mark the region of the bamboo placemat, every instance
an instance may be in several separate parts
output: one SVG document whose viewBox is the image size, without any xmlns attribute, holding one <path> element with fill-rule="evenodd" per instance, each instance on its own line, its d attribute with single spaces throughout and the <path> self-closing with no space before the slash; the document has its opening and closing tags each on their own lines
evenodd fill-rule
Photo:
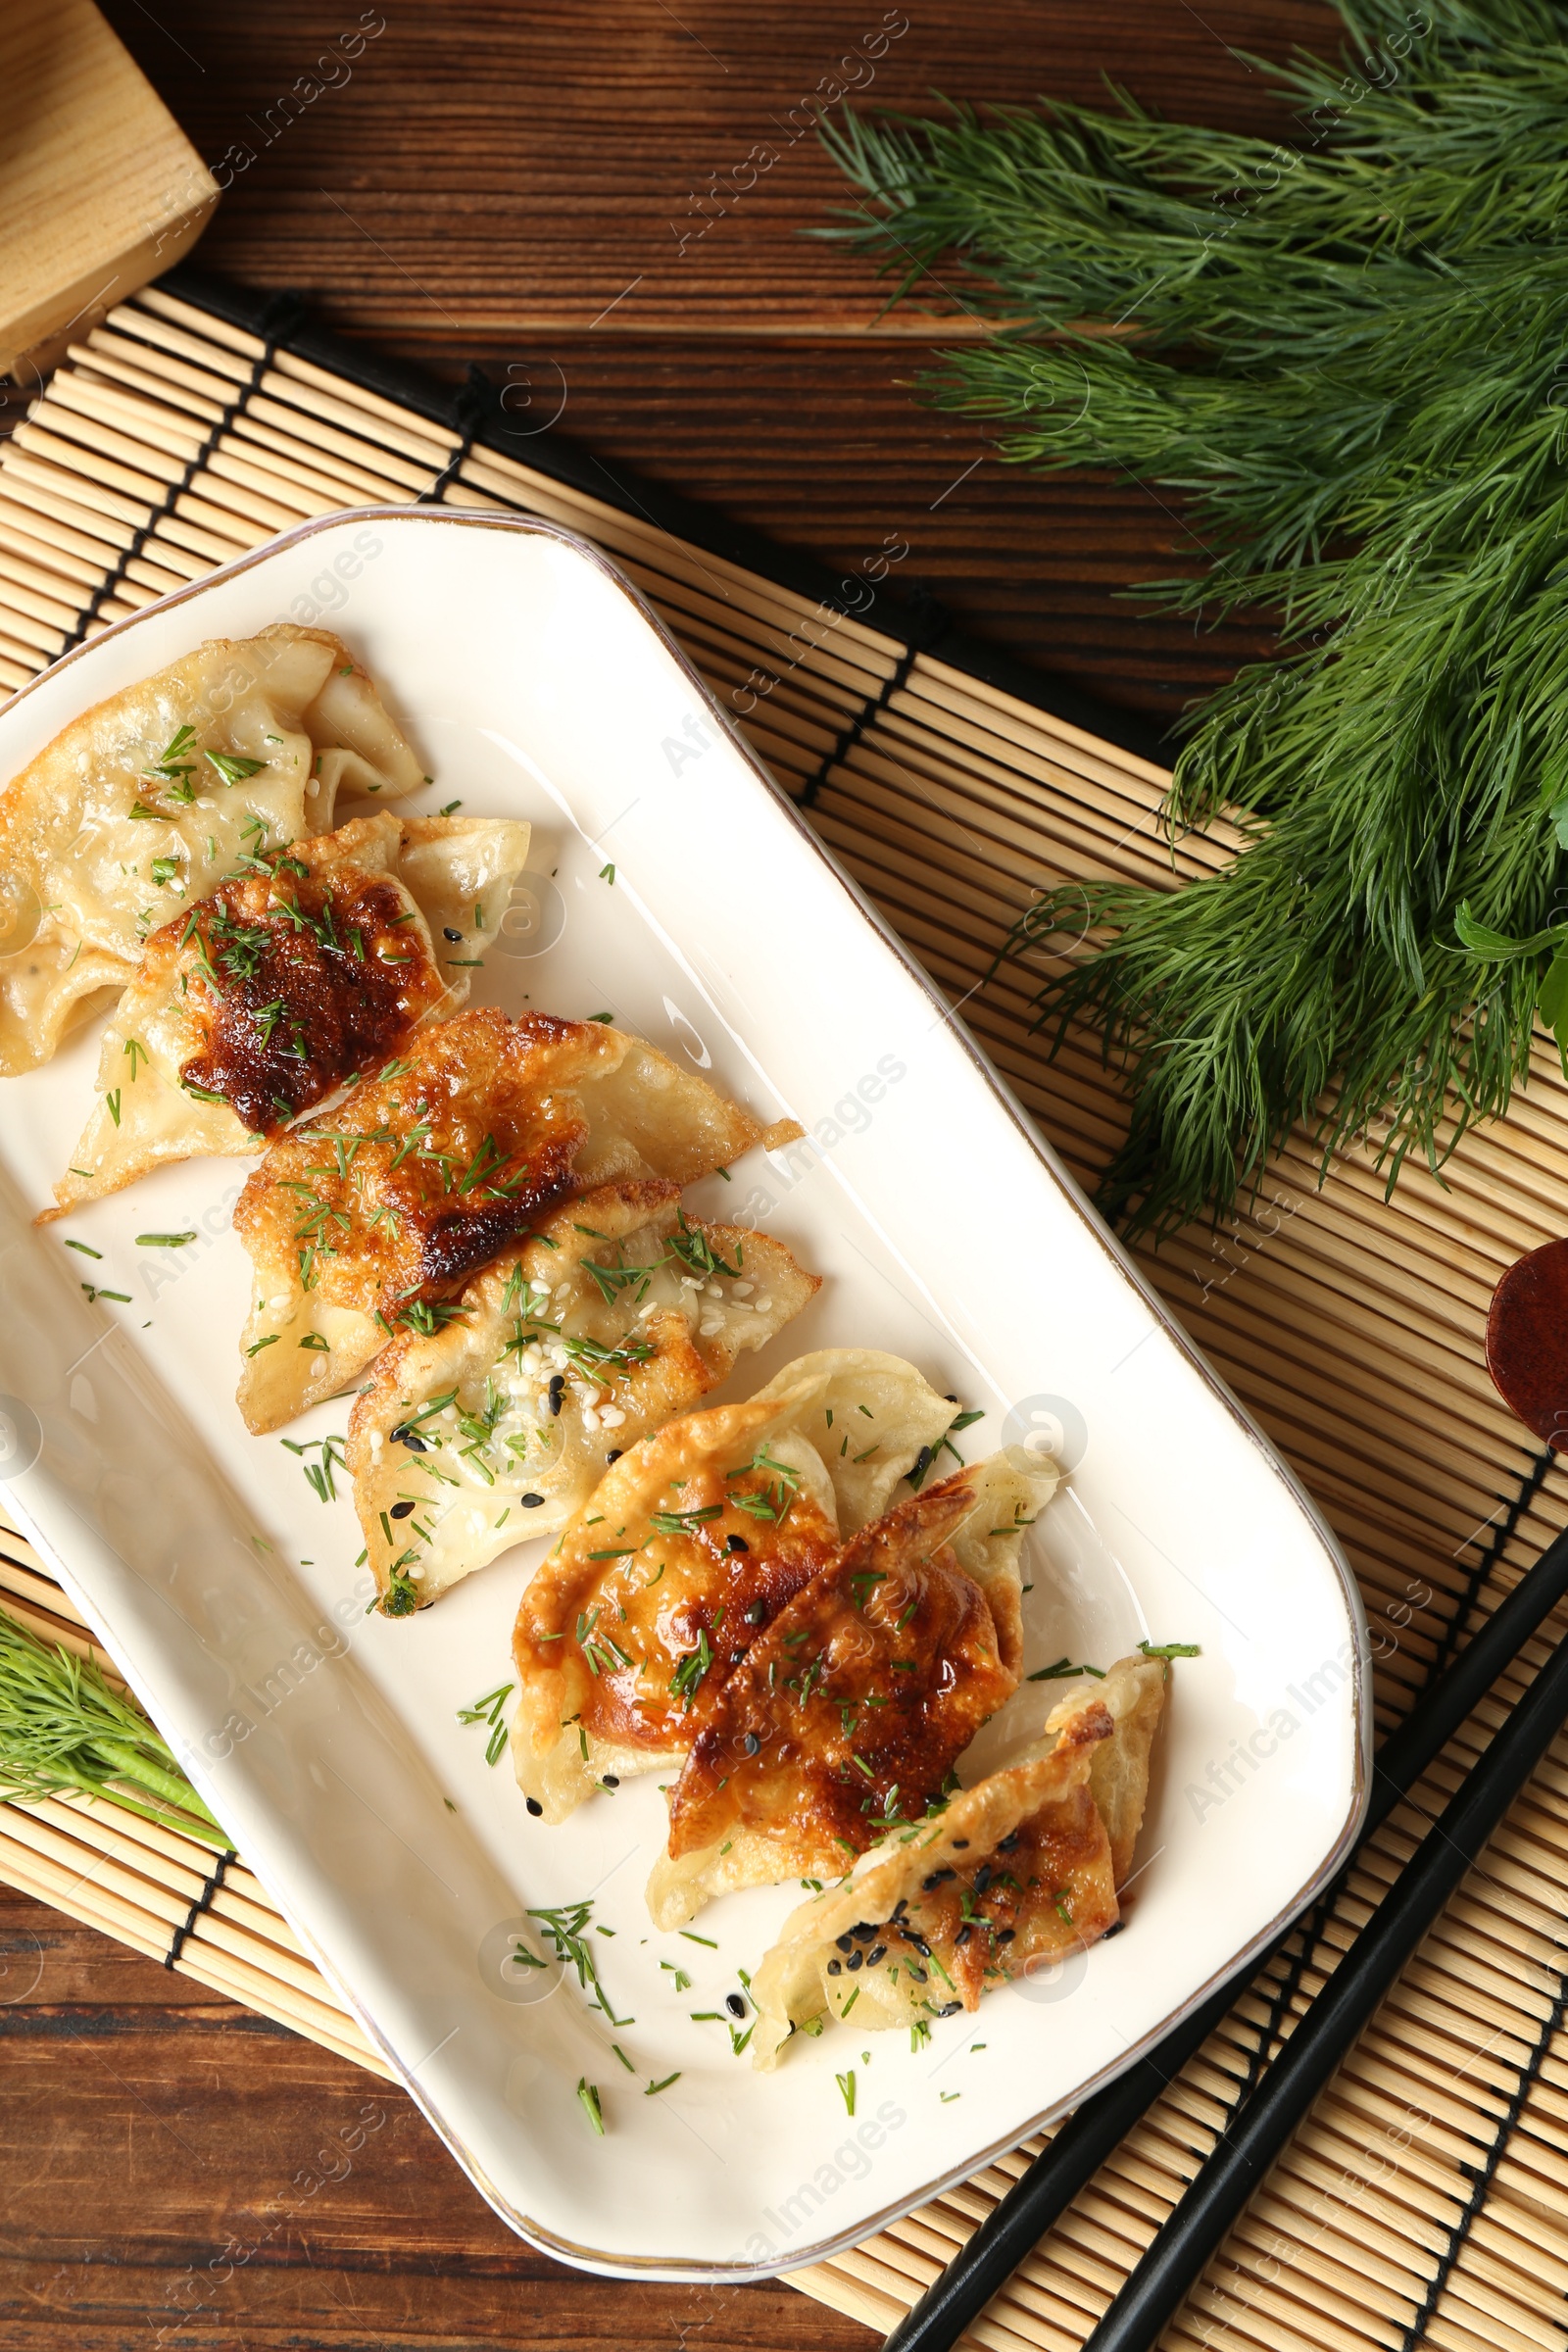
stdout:
<svg viewBox="0 0 1568 2352">
<path fill-rule="evenodd" d="M 1155 823 L 1164 772 L 1134 746 L 1088 730 L 1066 697 L 932 635 L 928 619 L 748 548 L 638 490 L 620 491 L 543 440 L 520 458 L 492 404 L 397 377 L 274 315 L 251 332 L 239 297 L 191 301 L 185 279 L 124 306 L 73 354 L 0 457 L 0 686 L 17 686 L 69 644 L 301 518 L 364 503 L 417 498 L 540 514 L 595 539 L 648 595 L 769 764 L 961 1011 L 1075 1172 L 1090 1181 L 1115 1143 L 1124 1113 L 1092 1041 L 1072 1038 L 1054 1063 L 1027 1028 L 1028 972 L 986 973 L 1011 918 L 1046 882 L 1110 872 L 1168 885 L 1224 858 L 1221 838 L 1165 849 Z M 1568 1486 L 1495 1400 L 1482 1366 L 1481 1333 L 1490 1287 L 1514 1254 L 1554 1235 L 1568 1195 L 1568 1090 L 1545 1050 L 1511 1118 L 1465 1141 L 1440 1184 L 1416 1169 L 1388 1203 L 1369 1149 L 1345 1154 L 1322 1189 L 1306 1140 L 1281 1153 L 1254 1213 L 1142 1253 L 1152 1281 L 1303 1478 L 1347 1546 L 1372 1618 L 1379 1722 L 1386 1731 L 1568 1517 Z M 1163 2340 L 1172 2346 L 1354 2352 L 1365 2346 L 1568 2352 L 1568 1738 L 1550 1756 Z M 1555 1621 L 1367 1850 L 1337 1898 L 1316 1910 L 973 2330 L 990 2352 L 1068 2352 L 1081 2341 L 1278 2038 L 1299 2015 L 1566 1622 Z M 116 1811 L 66 1803 L 0 1807 L 0 1874 L 368 2065 L 379 2064 L 249 1873 Z M 1027 2149 L 795 2284 L 882 2329 L 913 2299 L 1023 2165 Z M 84 1640 L 21 1540 L 0 1532 L 5 1603 Z M 1241 1767 L 1216 1758 L 1217 1789 Z"/>
</svg>

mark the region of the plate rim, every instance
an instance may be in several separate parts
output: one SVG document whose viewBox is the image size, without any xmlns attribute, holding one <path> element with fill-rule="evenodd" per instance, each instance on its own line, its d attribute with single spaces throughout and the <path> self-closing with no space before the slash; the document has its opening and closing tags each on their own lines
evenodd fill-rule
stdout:
<svg viewBox="0 0 1568 2352">
<path fill-rule="evenodd" d="M 417 503 L 362 505 L 309 517 L 68 648 L 0 705 L 0 721 L 85 655 L 325 531 L 351 523 L 430 524 L 505 531 L 555 542 L 595 570 L 630 604 L 635 618 L 649 628 L 748 770 L 950 1031 L 964 1058 L 1073 1213 L 1089 1244 L 1112 1261 L 1193 1372 L 1288 1494 L 1333 1567 L 1345 1607 L 1351 1646 L 1349 1699 L 1354 1735 L 1349 1806 L 1340 1831 L 1302 1886 L 1231 1957 L 1116 2058 L 1029 2119 L 876 2212 L 786 2257 L 746 2262 L 709 2262 L 612 2253 L 577 2243 L 519 2212 L 442 2116 L 275 1886 L 267 1889 L 321 1973 L 466 2174 L 506 2225 L 535 2249 L 595 2276 L 715 2284 L 753 2282 L 829 2260 L 967 2180 L 1119 2079 L 1229 1983 L 1242 1992 L 1244 1975 L 1338 1874 L 1358 1837 L 1370 1799 L 1373 1729 L 1369 1641 L 1363 1599 L 1343 1546 L 1296 1473 L 1194 1342 L 1088 1198 L 985 1051 L 892 926 L 807 820 L 800 807 L 773 777 L 739 726 L 652 605 L 615 562 L 583 535 L 544 518 L 500 509 Z M 26 1530 L 95 1630 L 95 1614 L 70 1564 L 39 1529 Z M 25 1520 L 25 1506 L 13 1492 L 9 1504 Z"/>
</svg>

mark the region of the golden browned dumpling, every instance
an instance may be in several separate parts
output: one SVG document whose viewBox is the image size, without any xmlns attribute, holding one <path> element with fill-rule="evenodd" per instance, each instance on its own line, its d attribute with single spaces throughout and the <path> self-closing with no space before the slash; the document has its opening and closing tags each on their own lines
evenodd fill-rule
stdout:
<svg viewBox="0 0 1568 2352">
<path fill-rule="evenodd" d="M 382 707 L 372 682 L 329 632 L 278 623 L 252 640 L 213 642 L 81 715 L 0 792 L 0 864 L 14 952 L 0 969 L 0 1074 L 15 1074 L 48 1059 L 74 1011 L 87 1000 L 130 983 L 150 934 L 202 897 L 245 855 L 330 829 L 338 787 L 394 796 L 422 781 L 420 763 Z"/>
<path fill-rule="evenodd" d="M 521 1690 L 512 1729 L 513 1761 L 529 1807 L 557 1823 L 604 1783 L 678 1762 L 693 1736 L 706 1681 L 738 1661 L 758 1632 L 837 1552 L 839 1541 L 831 1484 L 821 1464 L 791 1429 L 792 1396 L 693 1414 L 645 1440 L 612 1467 L 523 1594 L 513 1644 Z"/>
<path fill-rule="evenodd" d="M 1099 1939 L 1119 1921 L 1118 1888 L 1124 1883 L 1147 1794 L 1150 1751 L 1163 1700 L 1165 1667 L 1161 1660 L 1136 1656 L 1120 1660 L 1094 1690 L 1065 1700 L 1049 1719 L 1046 1738 L 1016 1762 L 953 1797 L 935 1821 L 899 1830 L 860 1859 L 848 1883 L 796 1908 L 755 1976 L 754 2064 L 769 2070 L 795 2030 L 852 2018 L 857 2032 L 909 2026 L 961 2007 L 974 2011 L 984 1990 L 1065 1957 Z M 1116 1846 L 1097 1798 L 1108 1794 L 1119 1824 Z"/>
<path fill-rule="evenodd" d="M 406 1614 L 521 1540 L 555 1535 L 585 1501 L 608 1464 L 650 1432 L 689 1409 L 728 1375 L 739 1353 L 763 1347 L 820 1287 L 781 1244 L 756 1232 L 685 1218 L 675 1183 L 646 1178 L 599 1188 L 548 1218 L 521 1249 L 508 1251 L 462 1294 L 459 1317 L 432 1335 L 406 1331 L 383 1352 L 350 1418 L 347 1459 L 368 1557 L 389 1614 Z"/>
<path fill-rule="evenodd" d="M 953 1404 L 935 1395 L 911 1364 L 872 1350 L 824 1350 L 798 1360 L 748 1402 L 690 1415 L 631 1448 L 610 1470 L 523 1594 L 514 1642 L 520 1688 L 512 1736 L 518 1784 L 547 1819 L 558 1822 L 606 1780 L 678 1762 L 698 1735 L 718 1686 L 801 1589 L 835 1561 L 863 1505 L 880 1502 L 953 1419 Z M 867 1468 L 818 1442 L 848 1424 L 880 1464 L 878 1485 L 866 1487 Z"/>
<path fill-rule="evenodd" d="M 263 1434 L 348 1384 L 401 1329 L 431 1333 L 452 1321 L 458 1297 L 472 1278 L 569 1196 L 616 1178 L 660 1176 L 682 1186 L 791 1127 L 767 1130 L 694 1074 L 681 1071 L 643 1042 L 601 1024 L 477 1008 L 417 1032 L 402 1056 L 322 1119 L 280 1136 L 245 1184 L 233 1220 L 256 1270 L 238 1402 L 251 1430 Z"/>
<path fill-rule="evenodd" d="M 422 1022 L 462 1006 L 527 851 L 529 827 L 506 820 L 402 820 L 387 812 L 243 861 L 241 868 L 183 915 L 156 931 L 107 1031 L 100 1057 L 99 1101 L 46 1217 L 129 1184 L 158 1164 L 202 1153 L 253 1153 L 298 1115 L 395 1055 Z"/>
<path fill-rule="evenodd" d="M 1018 1556 L 1024 1532 L 1054 1479 L 1027 1477 L 998 1455 L 906 1500 L 860 1532 L 768 1625 L 711 1695 L 670 1799 L 669 1848 L 650 1878 L 647 1900 L 657 1927 L 678 1928 L 716 1894 L 798 1876 L 836 1876 L 895 1825 L 922 1821 L 974 1734 L 1016 1689 L 1021 1661 Z"/>
</svg>

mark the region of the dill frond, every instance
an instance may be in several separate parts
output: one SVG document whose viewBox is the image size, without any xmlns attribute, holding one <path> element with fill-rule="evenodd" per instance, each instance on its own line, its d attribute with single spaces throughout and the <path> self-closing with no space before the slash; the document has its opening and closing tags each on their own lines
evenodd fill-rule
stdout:
<svg viewBox="0 0 1568 2352">
<path fill-rule="evenodd" d="M 96 1661 L 45 1643 L 10 1614 L 0 1609 L 0 1791 L 29 1799 L 66 1793 L 97 1796 L 223 1850 L 230 1841 L 179 1768 L 172 1752 L 135 1703 L 111 1688 Z"/>
<path fill-rule="evenodd" d="M 1132 1126 L 1102 1186 L 1106 1210 L 1155 1232 L 1230 1208 L 1298 1121 L 1307 1121 L 1327 1157 L 1351 1138 L 1372 1137 L 1392 1182 L 1412 1149 L 1436 1170 L 1470 1121 L 1501 1112 L 1524 1078 L 1568 861 L 1568 11 L 1542 0 L 1430 0 L 1420 9 L 1362 0 L 1342 10 L 1354 44 L 1339 69 L 1302 55 L 1273 72 L 1297 110 L 1288 145 L 1155 121 L 1134 106 L 849 122 L 823 136 L 865 200 L 840 230 L 908 287 L 941 256 L 1005 324 L 921 380 L 936 405 L 997 421 L 1004 458 L 1046 470 L 1109 466 L 1183 495 L 1212 564 L 1203 576 L 1148 583 L 1137 593 L 1176 611 L 1257 613 L 1280 630 L 1281 658 L 1245 668 L 1190 720 L 1164 814 L 1173 831 L 1228 813 L 1245 838 L 1232 864 L 1172 894 L 1102 882 L 1046 894 L 1016 927 L 1009 951 L 1024 956 L 1091 908 L 1096 945 L 1036 994 L 1041 1023 L 1094 1022 L 1131 1089 Z"/>
</svg>

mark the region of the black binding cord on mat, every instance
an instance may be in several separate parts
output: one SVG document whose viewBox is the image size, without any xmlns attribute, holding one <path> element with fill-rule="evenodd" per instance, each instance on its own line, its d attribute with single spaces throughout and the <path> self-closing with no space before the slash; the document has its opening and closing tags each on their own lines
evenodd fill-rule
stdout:
<svg viewBox="0 0 1568 2352">
<path fill-rule="evenodd" d="M 1423 1676 L 1409 1713 L 1414 1714 L 1426 1694 L 1444 1674 L 1468 1628 L 1486 1584 L 1539 1492 L 1555 1458 L 1550 1448 L 1544 1448 L 1535 1459 L 1500 1517 L 1491 1522 L 1492 1534 L 1468 1574 Z M 1341 1886 L 1337 1881 L 1315 1903 L 1299 1925 L 1301 1941 L 1266 2005 L 1265 2016 L 1231 2112 L 1233 2120 L 1255 2087 L 1266 2068 L 1307 1970 L 1315 1960 Z"/>
<path fill-rule="evenodd" d="M 1085 2099 L 886 2339 L 886 2352 L 948 2352 L 1192 2057 L 1220 2024 L 1246 1988 L 1246 1981 L 1224 1983 L 1157 2044 L 1102 2089 Z M 1373 1835 L 1568 1592 L 1568 1536 L 1554 1539 L 1420 1697 L 1373 1759 L 1369 1808 L 1354 1850 Z M 1537 1461 L 1522 1481 L 1516 1519 L 1541 1484 L 1545 1465 Z M 1218 2144 L 1221 2149 L 1259 2096 L 1256 2092 L 1229 2115 Z M 1353 1849 L 1338 1876 L 1346 1876 L 1354 1861 Z M 1292 1926 L 1275 1950 L 1297 1932 Z M 1319 1901 L 1333 1900 L 1335 1886 Z M 1282 2054 L 1288 2061 L 1294 2034 Z"/>
<path fill-rule="evenodd" d="M 460 434 L 459 444 L 452 456 L 416 503 L 421 505 L 442 503 L 447 485 L 457 477 L 469 456 L 495 397 L 494 390 L 478 364 L 470 363 L 466 380 L 451 401 L 449 419 L 451 427 Z"/>
<path fill-rule="evenodd" d="M 618 466 L 612 476 L 580 445 L 554 424 L 526 437 L 526 463 L 548 478 L 602 501 L 610 478 L 612 503 L 623 512 L 635 512 L 661 531 L 807 599 L 858 618 L 902 646 L 919 642 L 914 598 L 878 583 L 870 603 L 851 612 L 837 569 L 741 523 L 718 510 Z M 1035 666 L 1004 648 L 955 626 L 943 638 L 942 659 L 955 668 L 1051 716 L 1164 768 L 1170 764 L 1173 747 L 1165 723 L 1104 702 L 1072 678 Z M 302 358 L 443 427 L 452 428 L 452 390 L 410 365 L 331 333 L 308 314 L 280 339 Z M 170 294 L 251 333 L 263 332 L 264 298 L 181 261 L 156 282 Z M 472 445 L 518 460 L 520 442 L 501 408 L 502 392 L 480 375 L 486 387 L 486 413 L 473 432 Z"/>
<path fill-rule="evenodd" d="M 188 1911 L 185 1920 L 175 1931 L 163 1963 L 166 1970 L 173 1970 L 185 1942 L 192 1934 L 201 1915 L 209 1909 L 222 1884 L 228 1867 L 238 1858 L 235 1849 L 227 1849 L 220 1853 Z"/>
<path fill-rule="evenodd" d="M 1552 2043 L 1568 2016 L 1568 1982 L 1559 1975 L 1559 1987 L 1524 2066 L 1520 2070 L 1516 2088 L 1499 2118 L 1485 2164 L 1475 2165 L 1459 2160 L 1457 2169 L 1468 2176 L 1473 2185 L 1462 2211 L 1449 2228 L 1447 2239 L 1420 2303 L 1402 2336 L 1396 2352 L 1416 2352 L 1469 2235 L 1484 2207 L 1497 2167 L 1506 2151 Z"/>
<path fill-rule="evenodd" d="M 60 650 L 64 652 L 82 642 L 105 603 L 124 581 L 130 563 L 140 556 L 157 525 L 172 514 L 179 498 L 187 493 L 220 438 L 243 412 L 271 364 L 279 346 L 287 342 L 306 315 L 302 297 L 290 291 L 271 296 L 262 313 L 257 327 L 265 346 L 216 419 L 209 426 L 195 454 L 166 491 L 91 597 Z"/>
<path fill-rule="evenodd" d="M 867 700 L 861 710 L 847 723 L 797 799 L 797 807 L 811 808 L 834 768 L 844 760 L 868 728 L 907 681 L 919 654 L 930 651 L 953 630 L 951 616 L 944 606 L 919 583 L 910 583 L 908 594 L 912 616 L 909 639 L 876 698 Z"/>
</svg>

